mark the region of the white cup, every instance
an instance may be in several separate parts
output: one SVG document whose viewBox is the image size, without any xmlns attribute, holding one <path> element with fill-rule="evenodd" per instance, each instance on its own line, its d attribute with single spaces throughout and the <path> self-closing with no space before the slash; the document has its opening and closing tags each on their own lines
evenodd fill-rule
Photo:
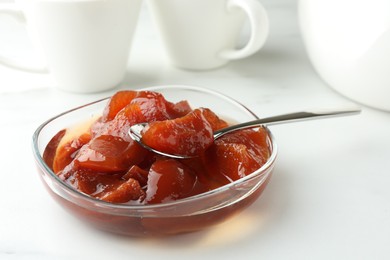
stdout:
<svg viewBox="0 0 390 260">
<path fill-rule="evenodd" d="M 258 0 L 149 0 L 148 3 L 151 13 L 167 51 L 169 57 L 174 66 L 186 69 L 199 70 L 210 69 L 222 66 L 231 60 L 239 59 L 247 57 L 257 52 L 263 45 L 267 39 L 269 28 L 269 23 L 267 14 L 265 10 Z M 236 49 L 242 27 L 245 23 L 245 18 L 248 18 L 251 30 L 248 43 L 240 49 Z"/>
<path fill-rule="evenodd" d="M 67 91 L 81 93 L 88 93 L 106 90 L 117 86 L 125 76 L 130 48 L 139 13 L 142 0 L 15 0 L 15 4 L 0 4 L 0 14 L 9 14 L 26 23 L 27 30 L 37 51 L 44 55 L 43 59 L 47 61 L 47 69 L 56 81 L 58 88 Z M 35 72 L 43 72 L 45 68 L 31 67 L 6 57 L 0 57 L 0 63 L 17 69 Z"/>
<path fill-rule="evenodd" d="M 366 105 L 380 109 L 390 111 L 390 0 L 299 0 L 299 17 L 302 36 L 310 59 L 318 74 L 333 88 L 347 97 Z"/>
</svg>

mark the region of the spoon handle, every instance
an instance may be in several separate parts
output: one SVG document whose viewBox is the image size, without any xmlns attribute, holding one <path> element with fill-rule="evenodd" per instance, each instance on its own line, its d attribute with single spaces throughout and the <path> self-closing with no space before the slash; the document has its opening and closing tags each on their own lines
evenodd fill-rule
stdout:
<svg viewBox="0 0 390 260">
<path fill-rule="evenodd" d="M 336 110 L 331 110 L 315 111 L 307 112 L 305 111 L 286 114 L 269 117 L 255 120 L 239 124 L 224 128 L 214 132 L 214 137 L 215 139 L 224 134 L 234 131 L 244 129 L 253 128 L 262 125 L 271 125 L 280 124 L 288 122 L 305 121 L 303 120 L 322 118 L 351 115 L 360 113 L 361 112 L 360 108 L 352 108 L 354 109 Z"/>
</svg>

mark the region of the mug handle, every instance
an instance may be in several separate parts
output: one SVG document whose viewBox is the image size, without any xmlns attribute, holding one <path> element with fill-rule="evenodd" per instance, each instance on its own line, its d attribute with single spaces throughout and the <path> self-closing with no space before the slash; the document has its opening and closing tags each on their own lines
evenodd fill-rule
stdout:
<svg viewBox="0 0 390 260">
<path fill-rule="evenodd" d="M 4 65 L 11 68 L 29 72 L 40 73 L 48 73 L 48 69 L 46 67 L 38 66 L 31 66 L 23 64 L 20 62 L 16 60 L 3 56 L 0 55 L 0 64 Z M 5 14 L 5 15 L 9 15 L 18 21 L 24 24 L 26 24 L 26 18 L 24 14 L 19 8 L 14 5 L 16 4 L 4 4 L 0 5 L 0 15 Z"/>
<path fill-rule="evenodd" d="M 251 34 L 248 43 L 244 47 L 240 49 L 224 50 L 220 52 L 220 57 L 225 59 L 232 60 L 244 58 L 249 56 L 255 53 L 262 48 L 268 36 L 269 32 L 269 22 L 268 15 L 265 9 L 258 0 L 228 0 L 227 4 L 228 9 L 239 8 L 243 10 L 248 17 L 251 29 Z"/>
</svg>

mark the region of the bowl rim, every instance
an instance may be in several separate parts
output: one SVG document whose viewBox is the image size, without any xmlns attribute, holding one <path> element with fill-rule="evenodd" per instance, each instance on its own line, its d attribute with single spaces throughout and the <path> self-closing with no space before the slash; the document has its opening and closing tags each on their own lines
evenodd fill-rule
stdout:
<svg viewBox="0 0 390 260">
<path fill-rule="evenodd" d="M 60 185 L 61 188 L 67 192 L 80 197 L 87 202 L 91 203 L 95 206 L 101 206 L 105 208 L 121 210 L 128 209 L 139 211 L 145 211 L 170 207 L 192 202 L 197 200 L 206 198 L 218 193 L 228 190 L 235 186 L 242 184 L 256 177 L 261 177 L 259 183 L 263 182 L 270 173 L 269 169 L 273 166 L 278 154 L 278 147 L 272 133 L 266 125 L 263 125 L 267 132 L 268 136 L 269 146 L 271 150 L 270 156 L 265 164 L 255 171 L 244 177 L 232 182 L 212 190 L 189 197 L 173 201 L 154 204 L 138 204 L 112 203 L 101 200 L 79 191 L 66 184 L 54 173 L 44 161 L 42 156 L 39 151 L 38 143 L 40 132 L 51 122 L 65 115 L 82 108 L 90 106 L 109 99 L 113 95 L 67 110 L 52 117 L 40 124 L 34 132 L 32 138 L 32 146 L 33 154 L 40 169 L 45 172 L 49 173 L 50 178 L 55 180 L 56 183 Z M 240 102 L 220 92 L 206 88 L 197 86 L 179 85 L 159 85 L 161 86 L 156 86 L 132 89 L 130 90 L 139 91 L 148 90 L 153 91 L 157 91 L 160 89 L 175 89 L 188 90 L 212 94 L 213 95 L 227 100 L 243 108 L 257 119 L 259 118 L 256 114 Z M 62 198 L 74 203 L 76 201 L 68 199 L 54 191 L 53 191 Z M 86 207 L 78 203 L 76 204 L 82 207 Z"/>
</svg>

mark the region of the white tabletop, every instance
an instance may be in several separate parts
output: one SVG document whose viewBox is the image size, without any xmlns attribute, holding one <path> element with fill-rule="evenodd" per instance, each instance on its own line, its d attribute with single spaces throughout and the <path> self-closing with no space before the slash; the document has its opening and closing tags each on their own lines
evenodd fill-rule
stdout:
<svg viewBox="0 0 390 260">
<path fill-rule="evenodd" d="M 275 126 L 271 127 L 279 146 L 279 155 L 271 182 L 260 199 L 238 216 L 218 226 L 201 232 L 165 238 L 137 239 L 103 233 L 83 224 L 58 206 L 47 193 L 38 177 L 31 151 L 31 136 L 36 127 L 45 120 L 63 111 L 112 94 L 119 89 L 133 89 L 147 86 L 177 84 L 202 86 L 222 92 L 242 102 L 255 112 L 265 116 L 309 108 L 342 107 L 355 104 L 331 89 L 318 77 L 308 60 L 298 30 L 295 0 L 267 0 L 263 2 L 269 13 L 272 25 L 271 34 L 264 49 L 248 59 L 233 62 L 220 69 L 203 72 L 193 72 L 176 69 L 170 65 L 150 20 L 147 9 L 143 8 L 135 37 L 126 78 L 119 88 L 107 92 L 81 95 L 63 92 L 55 89 L 49 76 L 20 72 L 0 66 L 0 129 L 1 133 L 0 238 L 0 259 L 115 259 L 235 259 L 390 259 L 390 114 L 363 106 L 362 115 Z M 7 17 L 0 17 L 0 52 L 11 54 L 20 59 L 34 59 L 23 27 Z"/>
</svg>

